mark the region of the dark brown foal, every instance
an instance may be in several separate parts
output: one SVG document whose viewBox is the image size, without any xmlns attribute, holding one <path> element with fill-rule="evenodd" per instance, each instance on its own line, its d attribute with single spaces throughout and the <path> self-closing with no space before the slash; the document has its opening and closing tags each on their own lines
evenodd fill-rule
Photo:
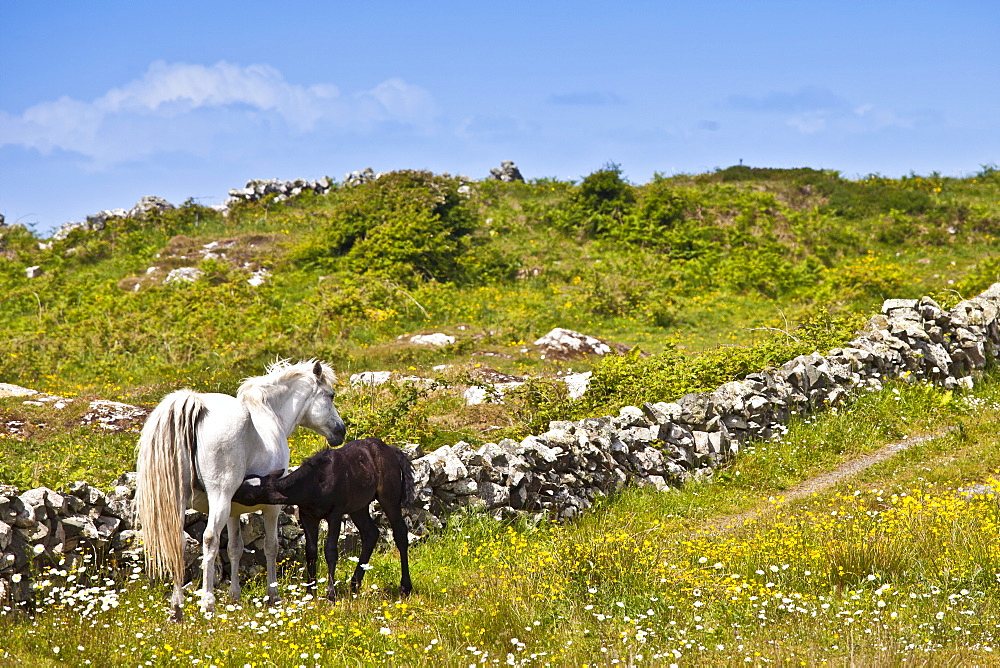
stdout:
<svg viewBox="0 0 1000 668">
<path fill-rule="evenodd" d="M 412 590 L 408 564 L 408 532 L 403 516 L 403 508 L 412 507 L 414 496 L 413 467 L 404 452 L 375 438 L 351 441 L 336 449 L 328 448 L 315 453 L 290 473 L 276 471 L 261 477 L 248 477 L 234 495 L 233 501 L 245 505 L 270 504 L 292 504 L 298 507 L 300 523 L 305 533 L 306 566 L 310 590 L 315 591 L 320 520 L 327 519 L 328 533 L 324 550 L 328 568 L 327 599 L 335 600 L 335 571 L 338 558 L 338 542 L 343 516 L 350 515 L 361 537 L 362 549 L 358 565 L 349 581 L 353 592 L 359 590 L 367 565 L 379 537 L 379 530 L 369 512 L 370 503 L 376 498 L 391 527 L 394 541 L 400 553 L 401 569 L 400 594 L 406 597 Z"/>
</svg>

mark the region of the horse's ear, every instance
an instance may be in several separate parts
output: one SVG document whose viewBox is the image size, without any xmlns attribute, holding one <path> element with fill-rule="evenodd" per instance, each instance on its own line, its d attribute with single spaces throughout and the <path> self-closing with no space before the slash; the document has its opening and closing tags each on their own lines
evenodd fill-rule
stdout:
<svg viewBox="0 0 1000 668">
<path fill-rule="evenodd" d="M 317 379 L 318 380 L 322 381 L 323 377 L 323 370 L 321 362 L 316 361 L 314 365 L 313 372 Z"/>
</svg>

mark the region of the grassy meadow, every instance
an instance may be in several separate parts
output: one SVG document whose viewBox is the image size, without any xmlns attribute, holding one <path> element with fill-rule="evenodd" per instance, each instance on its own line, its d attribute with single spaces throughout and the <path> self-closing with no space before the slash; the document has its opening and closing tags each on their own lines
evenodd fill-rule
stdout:
<svg viewBox="0 0 1000 668">
<path fill-rule="evenodd" d="M 301 565 L 290 565 L 282 579 L 283 605 L 266 608 L 262 581 L 251 581 L 241 603 L 222 604 L 214 618 L 200 617 L 194 593 L 189 596 L 188 621 L 176 626 L 166 621 L 167 584 L 149 582 L 138 570 L 115 576 L 85 568 L 67 573 L 58 567 L 44 577 L 40 608 L 34 616 L 0 615 L 4 638 L 0 662 L 11 665 L 357 665 L 762 665 L 993 665 L 1000 648 L 1000 555 L 995 538 L 1000 515 L 997 496 L 966 493 L 972 483 L 993 481 L 1000 452 L 995 426 L 1000 410 L 1000 377 L 991 374 L 971 393 L 959 396 L 927 386 L 902 384 L 860 398 L 848 409 L 795 423 L 780 440 L 757 444 L 712 478 L 666 494 L 631 488 L 573 524 L 555 525 L 544 520 L 505 524 L 477 515 L 457 515 L 446 529 L 415 544 L 410 553 L 416 592 L 406 600 L 397 599 L 398 557 L 387 544 L 377 551 L 360 596 L 345 595 L 336 605 L 314 599 L 302 589 Z M 946 426 L 957 430 L 906 451 L 839 486 L 785 505 L 781 493 L 793 484 L 892 441 Z M 751 508 L 760 514 L 743 525 L 725 519 Z M 345 582 L 353 565 L 348 558 L 334 577 Z"/>
<path fill-rule="evenodd" d="M 0 230 L 0 380 L 76 399 L 114 399 L 150 406 L 178 386 L 229 393 L 275 357 L 326 359 L 342 377 L 336 401 L 353 437 L 376 434 L 393 443 L 419 442 L 426 450 L 462 439 L 475 444 L 544 428 L 548 421 L 614 413 L 623 405 L 675 398 L 849 339 L 883 299 L 932 295 L 946 307 L 999 279 L 1000 173 L 989 167 L 968 178 L 924 177 L 847 179 L 832 171 L 735 168 L 629 184 L 613 164 L 575 182 L 473 183 L 421 172 L 396 172 L 363 187 L 338 187 L 329 195 L 238 205 L 227 218 L 191 202 L 143 220 L 111 220 L 106 229 L 49 242 L 20 227 Z M 414 595 L 397 600 L 398 558 L 382 544 L 360 594 L 330 605 L 304 592 L 300 564 L 285 565 L 280 608 L 266 608 L 262 580 L 248 582 L 242 603 L 223 604 L 211 619 L 198 615 L 193 593 L 183 625 L 166 622 L 167 586 L 128 569 L 113 574 L 93 567 L 40 574 L 39 607 L 33 616 L 0 610 L 0 665 L 607 665 L 811 665 L 995 665 L 1000 625 L 997 499 L 961 491 L 997 476 L 1000 376 L 988 374 L 971 393 L 957 394 L 922 385 L 891 385 L 834 413 L 804 417 L 777 440 L 754 444 L 712 477 L 667 494 L 631 488 L 569 525 L 528 518 L 511 525 L 464 513 L 411 548 Z M 59 487 L 78 478 L 106 487 L 134 464 L 135 432 L 114 434 L 78 424 L 85 400 L 58 411 L 0 398 L 0 484 Z M 958 429 L 898 455 L 835 488 L 786 505 L 781 494 L 791 486 L 891 442 L 946 426 Z M 605 359 L 545 360 L 530 343 L 559 325 L 633 348 Z M 503 403 L 465 406 L 457 392 L 496 371 L 532 378 Z M 399 381 L 373 388 L 348 385 L 350 373 L 384 369 L 435 380 L 430 387 Z M 560 373 L 593 370 L 591 390 L 580 400 L 569 400 Z M 451 333 L 457 342 L 442 349 L 415 348 L 399 337 L 428 332 Z M 291 440 L 294 461 L 321 447 L 321 439 L 300 431 Z M 204 273 L 195 283 L 163 283 L 167 271 L 193 265 Z M 758 518 L 743 524 L 725 519 L 756 508 Z M 258 288 L 246 282 L 260 268 L 270 273 Z M 37 264 L 44 274 L 27 280 L 24 269 Z M 354 565 L 342 558 L 340 581 Z"/>
</svg>

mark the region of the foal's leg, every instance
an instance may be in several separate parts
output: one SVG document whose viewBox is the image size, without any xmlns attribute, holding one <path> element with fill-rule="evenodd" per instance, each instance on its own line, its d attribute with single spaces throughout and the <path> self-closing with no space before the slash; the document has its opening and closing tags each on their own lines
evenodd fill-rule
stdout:
<svg viewBox="0 0 1000 668">
<path fill-rule="evenodd" d="M 228 545 L 227 550 L 230 562 L 231 571 L 230 580 L 230 597 L 232 601 L 239 601 L 241 596 L 241 590 L 239 569 L 244 547 L 241 524 L 239 516 L 234 517 L 230 516 L 227 521 L 228 539 Z"/>
<path fill-rule="evenodd" d="M 368 563 L 379 538 L 379 531 L 369 512 L 369 507 L 365 506 L 362 510 L 351 513 L 351 517 L 358 530 L 362 540 L 362 549 L 358 565 L 351 578 L 351 588 L 352 592 L 358 592 Z"/>
<path fill-rule="evenodd" d="M 327 599 L 331 601 L 336 601 L 336 591 L 335 587 L 336 579 L 335 573 L 339 555 L 338 550 L 338 546 L 343 516 L 339 511 L 335 511 L 327 516 L 328 532 L 325 544 L 325 556 L 328 568 L 328 576 Z"/>
<path fill-rule="evenodd" d="M 299 523 L 306 538 L 306 586 L 309 590 L 310 594 L 316 595 L 316 560 L 319 555 L 319 522 L 320 518 L 303 513 L 301 508 L 299 508 Z M 329 580 L 333 582 L 333 575 L 331 572 Z"/>
<path fill-rule="evenodd" d="M 400 596 L 407 596 L 412 590 L 408 562 L 409 533 L 400 506 L 396 504 L 384 504 L 380 502 L 382 510 L 391 525 L 394 542 L 399 552 L 401 567 Z"/>
<path fill-rule="evenodd" d="M 276 505 L 263 505 L 262 512 L 265 534 L 265 543 L 264 550 L 266 559 L 267 579 L 267 599 L 268 605 L 276 605 L 280 600 L 277 584 L 276 563 L 278 548 L 278 542 L 277 535 L 280 506 Z"/>
<path fill-rule="evenodd" d="M 304 533 L 305 541 L 305 559 L 307 575 L 307 587 L 309 592 L 315 595 L 317 576 L 318 542 L 320 518 L 309 516 L 299 510 L 299 521 Z M 332 581 L 333 577 L 331 573 L 328 579 Z"/>
</svg>

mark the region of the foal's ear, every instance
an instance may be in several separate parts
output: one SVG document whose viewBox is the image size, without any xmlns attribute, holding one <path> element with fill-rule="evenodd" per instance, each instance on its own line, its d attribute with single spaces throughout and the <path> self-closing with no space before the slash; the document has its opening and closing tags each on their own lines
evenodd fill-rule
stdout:
<svg viewBox="0 0 1000 668">
<path fill-rule="evenodd" d="M 313 368 L 313 372 L 318 381 L 323 379 L 323 370 L 321 362 L 316 361 Z"/>
</svg>

